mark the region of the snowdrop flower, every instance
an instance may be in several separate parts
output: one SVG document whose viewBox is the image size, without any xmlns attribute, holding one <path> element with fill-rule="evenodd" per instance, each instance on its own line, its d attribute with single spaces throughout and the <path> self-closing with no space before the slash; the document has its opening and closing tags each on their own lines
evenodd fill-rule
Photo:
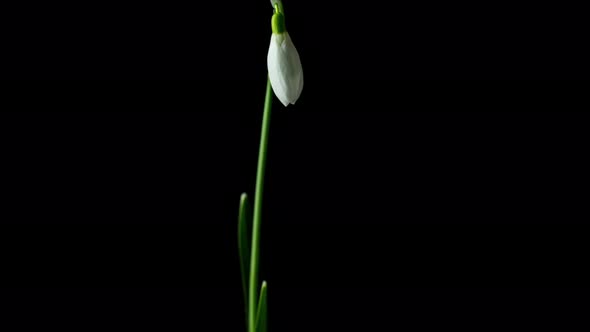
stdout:
<svg viewBox="0 0 590 332">
<path fill-rule="evenodd" d="M 299 55 L 285 27 L 285 20 L 282 8 L 282 3 L 278 0 L 270 0 L 276 10 L 272 18 L 272 33 L 267 60 L 268 70 L 269 76 L 274 93 L 284 106 L 295 103 L 298 99 L 302 91 L 303 85 L 303 73 Z"/>
</svg>

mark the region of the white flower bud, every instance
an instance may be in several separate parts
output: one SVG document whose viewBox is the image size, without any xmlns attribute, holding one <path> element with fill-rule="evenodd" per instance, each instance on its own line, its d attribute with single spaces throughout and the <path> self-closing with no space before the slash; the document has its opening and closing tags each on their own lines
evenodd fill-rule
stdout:
<svg viewBox="0 0 590 332">
<path fill-rule="evenodd" d="M 281 12 L 277 12 L 273 15 L 272 22 L 272 35 L 267 60 L 268 70 L 269 76 L 274 93 L 284 106 L 295 103 L 300 96 L 303 86 L 303 73 L 299 55 L 285 27 L 284 16 Z"/>
</svg>

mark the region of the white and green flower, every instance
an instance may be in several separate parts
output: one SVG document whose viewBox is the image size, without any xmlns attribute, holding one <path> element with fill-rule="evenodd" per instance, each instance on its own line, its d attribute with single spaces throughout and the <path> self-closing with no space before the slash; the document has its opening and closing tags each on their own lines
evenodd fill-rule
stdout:
<svg viewBox="0 0 590 332">
<path fill-rule="evenodd" d="M 278 99 L 286 106 L 293 104 L 298 100 L 301 94 L 303 86 L 303 74 L 302 67 L 299 55 L 286 29 L 284 16 L 281 2 L 277 0 L 270 0 L 276 10 L 272 18 L 272 33 L 267 60 L 268 70 L 269 76 L 273 90 Z"/>
</svg>

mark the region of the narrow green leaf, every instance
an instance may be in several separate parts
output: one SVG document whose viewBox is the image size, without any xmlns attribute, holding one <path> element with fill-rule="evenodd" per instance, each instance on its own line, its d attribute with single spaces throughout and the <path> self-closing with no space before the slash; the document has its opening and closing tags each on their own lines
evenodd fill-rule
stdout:
<svg viewBox="0 0 590 332">
<path fill-rule="evenodd" d="M 258 308 L 256 322 L 256 332 L 267 332 L 267 285 L 266 281 L 263 281 L 260 292 L 260 296 L 258 304 Z"/>
<path fill-rule="evenodd" d="M 248 276 L 250 265 L 250 241 L 249 236 L 251 225 L 251 217 L 247 193 L 242 193 L 240 200 L 239 216 L 238 225 L 238 244 L 243 291 L 246 317 L 246 325 L 248 322 Z"/>
</svg>

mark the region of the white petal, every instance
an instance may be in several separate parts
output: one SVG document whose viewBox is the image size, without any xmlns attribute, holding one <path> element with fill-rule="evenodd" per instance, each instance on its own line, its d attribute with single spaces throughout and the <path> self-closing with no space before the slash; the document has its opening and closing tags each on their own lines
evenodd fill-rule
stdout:
<svg viewBox="0 0 590 332">
<path fill-rule="evenodd" d="M 294 104 L 299 98 L 301 94 L 303 87 L 303 81 L 304 83 L 303 77 L 303 73 L 301 70 L 301 77 L 299 86 L 296 99 L 295 100 L 293 103 Z"/>
<path fill-rule="evenodd" d="M 281 102 L 286 106 L 290 103 L 294 104 L 300 96 L 303 86 L 303 74 L 299 55 L 292 42 L 289 34 L 285 32 L 282 34 L 273 34 L 271 37 L 271 42 L 267 59 L 269 75 L 274 92 Z"/>
<path fill-rule="evenodd" d="M 282 62 L 283 58 L 280 44 L 284 39 L 283 35 L 272 34 L 267 59 L 268 72 L 272 88 L 275 94 L 284 106 L 288 106 L 289 102 L 287 93 L 287 89 L 282 72 L 283 72 L 281 68 L 283 66 Z"/>
<path fill-rule="evenodd" d="M 290 71 L 289 76 L 289 84 L 290 89 L 289 92 L 290 101 L 293 105 L 298 99 L 302 91 L 303 85 L 303 74 L 302 67 L 299 55 L 288 33 L 285 33 L 286 37 L 284 42 L 289 64 Z"/>
</svg>

